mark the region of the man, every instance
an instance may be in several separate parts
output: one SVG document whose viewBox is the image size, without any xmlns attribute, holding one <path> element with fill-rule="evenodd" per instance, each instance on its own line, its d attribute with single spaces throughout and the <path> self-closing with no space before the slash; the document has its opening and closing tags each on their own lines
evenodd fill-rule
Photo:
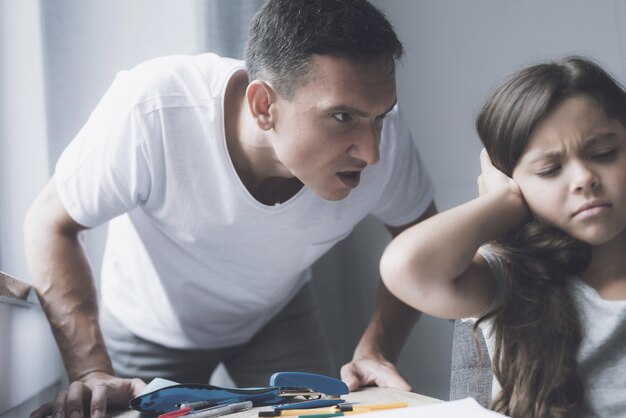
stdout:
<svg viewBox="0 0 626 418">
<path fill-rule="evenodd" d="M 206 382 L 217 363 L 223 362 L 238 386 L 263 386 L 275 370 L 295 370 L 335 374 L 308 279 L 308 267 L 370 213 L 380 218 L 394 234 L 434 212 L 432 185 L 396 108 L 395 63 L 403 49 L 385 16 L 364 0 L 270 0 L 253 19 L 244 63 L 210 54 L 158 58 L 119 74 L 79 134 L 62 154 L 54 175 L 29 212 L 26 223 L 27 255 L 43 306 L 49 318 L 72 384 L 53 402 L 42 407 L 32 416 L 81 416 L 86 398 L 93 418 L 103 416 L 107 408 L 123 406 L 155 376 L 188 382 Z M 392 366 L 418 314 L 395 299 L 381 285 L 375 313 L 355 351 L 353 361 L 343 367 L 340 374 L 351 388 L 371 384 L 410 388 Z M 102 306 L 99 317 L 92 275 L 79 241 L 79 231 L 110 221 L 101 277 Z"/>
</svg>

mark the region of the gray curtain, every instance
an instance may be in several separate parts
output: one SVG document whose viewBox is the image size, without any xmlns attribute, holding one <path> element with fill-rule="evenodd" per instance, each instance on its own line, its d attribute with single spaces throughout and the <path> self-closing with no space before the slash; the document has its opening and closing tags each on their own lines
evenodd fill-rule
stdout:
<svg viewBox="0 0 626 418">
<path fill-rule="evenodd" d="M 220 55 L 235 58 L 242 59 L 250 21 L 253 16 L 264 3 L 264 0 L 208 0 L 204 3 L 205 23 L 204 27 L 205 33 L 204 38 L 206 42 L 207 50 L 214 52 Z"/>
</svg>

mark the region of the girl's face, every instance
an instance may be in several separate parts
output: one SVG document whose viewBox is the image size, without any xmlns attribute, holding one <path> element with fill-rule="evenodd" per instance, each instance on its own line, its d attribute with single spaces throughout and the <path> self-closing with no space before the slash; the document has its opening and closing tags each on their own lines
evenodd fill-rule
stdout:
<svg viewBox="0 0 626 418">
<path fill-rule="evenodd" d="M 540 221 L 555 226 L 576 238 L 595 246 L 605 244 L 622 235 L 626 228 L 626 130 L 619 120 L 608 118 L 600 105 L 589 96 L 579 95 L 567 99 L 549 114 L 533 131 L 527 147 L 513 172 L 513 179 L 517 182 L 532 213 Z"/>
</svg>

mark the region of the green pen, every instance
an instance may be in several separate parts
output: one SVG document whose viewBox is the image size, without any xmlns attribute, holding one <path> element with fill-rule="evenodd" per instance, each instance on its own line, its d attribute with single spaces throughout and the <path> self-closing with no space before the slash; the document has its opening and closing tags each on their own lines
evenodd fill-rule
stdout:
<svg viewBox="0 0 626 418">
<path fill-rule="evenodd" d="M 339 412 L 335 413 L 317 414 L 302 415 L 297 418 L 328 418 L 344 416 L 344 412 Z"/>
</svg>

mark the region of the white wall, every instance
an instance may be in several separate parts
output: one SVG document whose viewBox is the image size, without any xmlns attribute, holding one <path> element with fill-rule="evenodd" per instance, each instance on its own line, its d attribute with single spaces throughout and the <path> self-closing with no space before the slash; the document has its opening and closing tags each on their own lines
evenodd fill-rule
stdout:
<svg viewBox="0 0 626 418">
<path fill-rule="evenodd" d="M 39 4 L 37 0 L 26 0 L 18 2 L 7 0 L 0 0 L 0 93 L 0 198 L 4 201 L 0 205 L 0 230 L 1 268 L 17 277 L 27 277 L 23 248 L 22 225 L 26 210 L 34 198 L 36 192 L 44 183 L 48 176 L 46 134 L 45 96 L 43 86 L 43 60 L 39 19 L 40 15 Z"/>
</svg>

